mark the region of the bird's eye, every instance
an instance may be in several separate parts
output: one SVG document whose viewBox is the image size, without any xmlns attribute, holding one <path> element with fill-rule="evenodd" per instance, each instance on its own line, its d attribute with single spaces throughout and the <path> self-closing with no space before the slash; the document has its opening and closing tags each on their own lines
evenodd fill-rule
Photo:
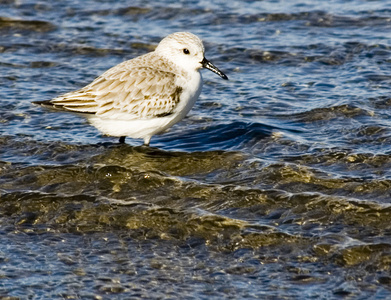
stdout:
<svg viewBox="0 0 391 300">
<path fill-rule="evenodd" d="M 184 48 L 183 51 L 184 54 L 189 55 L 190 53 L 190 51 L 186 48 Z"/>
</svg>

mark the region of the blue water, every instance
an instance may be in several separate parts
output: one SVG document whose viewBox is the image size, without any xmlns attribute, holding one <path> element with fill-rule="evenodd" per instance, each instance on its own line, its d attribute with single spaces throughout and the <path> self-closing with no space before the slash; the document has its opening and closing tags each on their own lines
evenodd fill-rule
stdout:
<svg viewBox="0 0 391 300">
<path fill-rule="evenodd" d="M 0 298 L 9 299 L 218 299 L 383 299 L 391 297 L 390 261 L 391 113 L 391 3 L 387 1 L 110 1 L 0 1 Z M 229 81 L 223 80 L 208 70 L 203 70 L 204 86 L 200 98 L 187 117 L 164 134 L 152 138 L 150 147 L 141 146 L 142 141 L 127 139 L 127 145 L 119 145 L 116 138 L 104 136 L 79 116 L 49 111 L 32 105 L 32 101 L 46 100 L 82 87 L 109 68 L 123 61 L 151 51 L 164 36 L 177 31 L 190 31 L 203 39 L 207 58 L 227 74 Z"/>
</svg>

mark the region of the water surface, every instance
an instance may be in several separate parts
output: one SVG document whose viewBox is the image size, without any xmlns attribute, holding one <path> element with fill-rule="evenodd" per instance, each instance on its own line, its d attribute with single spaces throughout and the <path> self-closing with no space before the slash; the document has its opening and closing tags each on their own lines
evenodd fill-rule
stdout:
<svg viewBox="0 0 391 300">
<path fill-rule="evenodd" d="M 391 297 L 391 191 L 391 97 L 391 4 L 386 1 L 193 1 L 180 3 L 176 1 L 116 1 L 112 3 L 91 0 L 59 2 L 0 1 L 0 238 L 0 297 L 7 299 L 176 299 L 381 299 Z M 152 138 L 150 147 L 141 146 L 142 141 L 127 139 L 127 145 L 117 145 L 117 139 L 102 135 L 82 118 L 71 114 L 50 112 L 31 105 L 31 101 L 45 100 L 81 87 L 112 66 L 152 50 L 163 37 L 173 32 L 186 30 L 197 34 L 204 40 L 207 58 L 227 74 L 231 81 L 224 81 L 210 71 L 203 71 L 204 87 L 200 99 L 187 117 L 164 134 Z"/>
</svg>

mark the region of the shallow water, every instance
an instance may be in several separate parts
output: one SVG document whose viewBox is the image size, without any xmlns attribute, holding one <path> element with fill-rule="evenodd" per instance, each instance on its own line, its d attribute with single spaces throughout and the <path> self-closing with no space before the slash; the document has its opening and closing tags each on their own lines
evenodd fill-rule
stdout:
<svg viewBox="0 0 391 300">
<path fill-rule="evenodd" d="M 0 241 L 0 297 L 6 299 L 123 299 L 136 298 L 159 299 L 254 299 L 381 299 L 391 297 L 391 129 L 391 22 L 389 1 L 194 1 L 181 4 L 176 1 L 118 1 L 111 3 L 96 0 L 56 2 L 16 1 L 0 1 Z M 126 145 L 117 145 L 117 139 L 104 136 L 78 116 L 47 111 L 31 105 L 31 101 L 44 100 L 83 86 L 111 66 L 149 51 L 168 33 L 189 30 L 204 39 L 207 58 L 227 74 L 231 81 L 225 81 L 209 71 L 203 71 L 205 85 L 199 100 L 187 118 L 163 134 L 152 138 L 150 147 L 141 146 L 141 141 L 128 139 Z"/>
</svg>

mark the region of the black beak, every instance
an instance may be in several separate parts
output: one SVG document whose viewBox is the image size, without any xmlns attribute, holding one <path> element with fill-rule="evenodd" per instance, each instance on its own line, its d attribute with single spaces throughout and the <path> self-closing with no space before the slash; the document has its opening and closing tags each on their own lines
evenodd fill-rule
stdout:
<svg viewBox="0 0 391 300">
<path fill-rule="evenodd" d="M 209 61 L 205 58 L 204 57 L 201 63 L 203 67 L 204 68 L 208 69 L 220 76 L 222 78 L 226 80 L 228 80 L 228 77 L 221 71 Z"/>
</svg>

